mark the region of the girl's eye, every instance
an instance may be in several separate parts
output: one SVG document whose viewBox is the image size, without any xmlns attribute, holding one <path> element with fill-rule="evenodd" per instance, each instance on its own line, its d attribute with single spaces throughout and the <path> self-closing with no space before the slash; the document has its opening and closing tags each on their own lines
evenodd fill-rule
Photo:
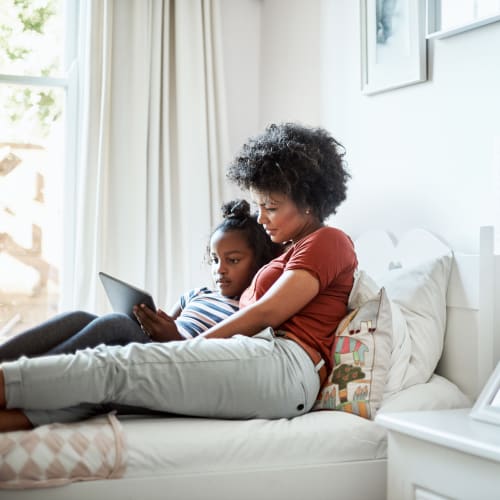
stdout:
<svg viewBox="0 0 500 500">
<path fill-rule="evenodd" d="M 213 257 L 213 255 L 210 259 L 210 264 L 216 264 L 218 263 L 218 259 L 217 257 Z"/>
<path fill-rule="evenodd" d="M 232 258 L 234 259 L 229 259 L 229 262 L 232 264 L 236 264 L 240 262 L 240 259 L 236 258 Z"/>
</svg>

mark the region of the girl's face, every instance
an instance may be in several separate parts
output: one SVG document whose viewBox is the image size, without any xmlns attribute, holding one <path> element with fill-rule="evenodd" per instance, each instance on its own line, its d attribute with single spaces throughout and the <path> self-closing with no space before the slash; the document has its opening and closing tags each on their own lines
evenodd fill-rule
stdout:
<svg viewBox="0 0 500 500">
<path fill-rule="evenodd" d="M 263 193 L 251 189 L 251 196 L 258 209 L 258 221 L 264 228 L 274 243 L 285 243 L 291 241 L 295 242 L 319 228 L 322 224 L 312 214 L 303 209 L 301 209 L 286 195 L 279 193 Z"/>
<path fill-rule="evenodd" d="M 254 252 L 248 245 L 242 231 L 237 230 L 233 230 L 225 232 L 218 230 L 212 236 L 210 242 L 210 252 L 212 276 L 217 290 L 225 297 L 239 297 L 242 293 L 250 284 L 256 269 Z"/>
</svg>

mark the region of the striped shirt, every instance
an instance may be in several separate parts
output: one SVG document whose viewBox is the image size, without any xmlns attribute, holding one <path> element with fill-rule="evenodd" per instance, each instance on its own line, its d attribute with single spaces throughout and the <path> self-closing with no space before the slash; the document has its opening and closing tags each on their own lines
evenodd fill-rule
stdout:
<svg viewBox="0 0 500 500">
<path fill-rule="evenodd" d="M 181 296 L 180 300 L 181 312 L 175 322 L 179 332 L 184 338 L 191 338 L 199 335 L 224 319 L 231 315 L 239 309 L 239 300 L 222 296 L 220 293 L 204 287 L 191 290 Z"/>
</svg>

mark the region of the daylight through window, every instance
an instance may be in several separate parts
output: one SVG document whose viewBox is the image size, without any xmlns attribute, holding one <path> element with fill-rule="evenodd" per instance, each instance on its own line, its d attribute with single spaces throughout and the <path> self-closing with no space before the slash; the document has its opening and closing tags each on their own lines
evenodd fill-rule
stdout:
<svg viewBox="0 0 500 500">
<path fill-rule="evenodd" d="M 71 68 L 74 64 L 75 31 L 66 28 L 74 25 L 73 20 L 77 2 L 61 0 L 3 0 L 0 4 L 0 132 L 0 340 L 41 321 L 57 313 L 62 256 L 62 187 L 68 152 L 66 146 L 72 119 L 65 111 L 71 107 L 68 101 Z"/>
</svg>

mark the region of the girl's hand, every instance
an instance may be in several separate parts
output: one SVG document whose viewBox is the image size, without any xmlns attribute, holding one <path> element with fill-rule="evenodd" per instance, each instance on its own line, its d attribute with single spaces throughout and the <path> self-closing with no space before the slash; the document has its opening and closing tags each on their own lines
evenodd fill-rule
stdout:
<svg viewBox="0 0 500 500">
<path fill-rule="evenodd" d="M 166 342 L 174 340 L 186 340 L 179 333 L 173 318 L 160 309 L 155 312 L 143 304 L 134 307 L 134 313 L 144 332 L 155 342 Z"/>
</svg>

